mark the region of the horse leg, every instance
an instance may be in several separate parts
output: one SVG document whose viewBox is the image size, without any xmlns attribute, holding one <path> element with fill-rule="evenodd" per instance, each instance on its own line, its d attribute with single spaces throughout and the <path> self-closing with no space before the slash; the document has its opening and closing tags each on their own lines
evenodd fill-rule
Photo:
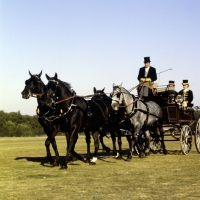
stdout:
<svg viewBox="0 0 200 200">
<path fill-rule="evenodd" d="M 162 125 L 161 121 L 160 123 L 159 121 L 158 124 L 161 140 L 161 144 L 163 148 L 163 152 L 166 156 L 167 152 L 164 141 L 164 131 Z"/>
<path fill-rule="evenodd" d="M 104 133 L 100 132 L 99 136 L 99 140 L 102 146 L 103 150 L 107 151 L 105 152 L 108 153 L 109 153 L 111 149 L 104 144 L 103 137 L 106 135 Z"/>
<path fill-rule="evenodd" d="M 117 159 L 122 159 L 122 138 L 120 134 L 122 133 L 119 133 L 117 138 L 118 140 L 119 153 L 117 153 L 116 158 Z"/>
<path fill-rule="evenodd" d="M 131 136 L 129 135 L 127 135 L 126 138 L 128 142 L 129 146 L 129 150 L 130 148 L 131 150 L 132 144 Z M 132 150 L 132 154 L 137 155 L 138 155 L 135 149 L 135 146 Z"/>
<path fill-rule="evenodd" d="M 57 147 L 56 141 L 54 136 L 51 140 L 51 142 L 52 148 L 53 148 L 55 153 L 56 159 L 55 158 L 53 163 L 50 163 L 54 166 L 59 166 L 59 158 L 60 160 L 59 153 Z"/>
<path fill-rule="evenodd" d="M 86 159 L 89 163 L 90 161 L 91 156 L 90 147 L 91 139 L 90 132 L 89 131 L 85 131 L 85 137 L 87 138 L 85 138 L 87 146 L 87 157 Z"/>
<path fill-rule="evenodd" d="M 115 133 L 111 133 L 111 136 L 113 148 L 113 156 L 117 156 L 116 144 L 116 140 Z"/>
<path fill-rule="evenodd" d="M 51 144 L 49 137 L 45 140 L 45 144 L 47 156 L 48 162 L 50 162 L 50 164 L 55 162 L 54 161 L 54 160 L 51 155 L 50 148 L 50 142 Z"/>
<path fill-rule="evenodd" d="M 69 162 L 73 160 L 73 155 L 77 157 L 79 159 L 83 161 L 84 161 L 84 157 L 81 156 L 74 151 L 75 145 L 78 138 L 78 133 L 75 129 L 73 130 L 68 132 L 67 137 L 67 149 L 66 158 L 64 162 L 62 164 L 60 169 L 67 169 L 68 166 L 67 165 Z"/>
<path fill-rule="evenodd" d="M 96 164 L 97 159 L 97 155 L 99 147 L 99 146 L 98 131 L 96 131 L 92 133 L 93 138 L 94 140 L 94 144 L 95 150 L 94 151 L 93 158 L 91 160 L 90 164 Z"/>
<path fill-rule="evenodd" d="M 78 135 L 76 135 L 72 148 L 71 153 L 72 161 L 78 160 L 77 159 L 77 158 L 82 161 L 85 162 L 85 159 L 83 155 L 79 154 L 75 151 L 75 145 L 78 139 Z"/>
<path fill-rule="evenodd" d="M 146 130 L 145 133 L 145 144 L 144 148 L 145 152 L 145 156 L 148 156 L 150 153 L 150 134 L 149 130 Z M 142 142 L 143 144 L 143 141 Z"/>
<path fill-rule="evenodd" d="M 143 154 L 142 149 L 139 142 L 138 137 L 139 139 L 139 133 L 142 127 L 136 127 L 133 129 L 131 129 L 135 131 L 132 133 L 131 146 L 128 157 L 127 156 L 127 161 L 130 161 L 132 158 L 133 151 L 135 147 L 136 146 L 138 150 L 140 159 L 142 156 L 143 158 Z"/>
</svg>

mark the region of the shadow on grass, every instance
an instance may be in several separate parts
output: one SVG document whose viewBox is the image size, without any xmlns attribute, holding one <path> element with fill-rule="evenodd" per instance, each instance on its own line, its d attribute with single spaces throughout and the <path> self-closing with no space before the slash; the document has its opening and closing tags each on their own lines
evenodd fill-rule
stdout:
<svg viewBox="0 0 200 200">
<path fill-rule="evenodd" d="M 52 167 L 48 161 L 46 157 L 16 157 L 15 160 L 20 160 L 24 159 L 30 162 L 41 163 L 39 164 L 45 167 Z M 60 160 L 64 160 L 65 158 L 65 156 L 60 156 Z"/>
<path fill-rule="evenodd" d="M 16 157 L 15 160 L 17 160 L 15 161 L 24 159 L 27 160 L 29 162 L 33 162 L 38 163 L 44 167 L 52 167 L 52 166 L 48 161 L 46 157 L 31 157 L 28 156 L 24 157 Z M 108 153 L 105 151 L 101 149 L 99 149 L 98 155 L 98 159 L 102 161 L 103 162 L 111 163 L 115 163 L 117 159 L 113 156 L 113 154 L 112 150 Z M 181 150 L 168 150 L 168 154 L 166 155 L 183 155 Z M 129 152 L 129 149 L 123 149 L 122 151 L 122 155 L 121 160 L 126 161 L 127 161 L 127 156 Z M 67 163 L 70 165 L 79 165 L 81 164 L 75 162 L 79 159 L 76 159 L 72 161 L 74 162 Z M 62 163 L 66 157 L 64 156 L 60 156 L 60 163 Z M 113 161 L 109 160 L 106 159 L 112 157 L 113 157 Z M 87 156 L 87 154 L 81 154 L 83 155 L 85 159 Z M 163 151 L 156 153 L 158 154 L 164 154 L 161 152 Z M 133 155 L 133 157 L 137 157 L 139 155 Z M 155 154 L 153 153 L 151 152 L 151 154 Z M 92 154 L 93 156 L 93 153 Z"/>
<path fill-rule="evenodd" d="M 167 148 L 167 155 L 183 155 L 182 151 L 180 150 L 168 150 Z M 152 153 L 150 154 L 156 154 L 154 155 L 159 154 L 163 154 L 163 152 L 161 151 L 157 153 L 150 152 Z"/>
</svg>

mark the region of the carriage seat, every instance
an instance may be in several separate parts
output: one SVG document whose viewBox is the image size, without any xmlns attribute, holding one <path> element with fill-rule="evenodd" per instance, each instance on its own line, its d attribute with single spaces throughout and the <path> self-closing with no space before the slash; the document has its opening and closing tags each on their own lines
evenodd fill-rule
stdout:
<svg viewBox="0 0 200 200">
<path fill-rule="evenodd" d="M 158 92 L 156 93 L 163 93 L 167 91 L 172 91 L 176 92 L 175 89 L 175 87 L 173 86 L 167 86 L 163 87 L 159 87 L 161 88 L 157 87 L 156 91 Z"/>
<path fill-rule="evenodd" d="M 156 89 L 157 87 L 157 83 L 155 82 L 145 82 L 141 85 L 147 87 L 151 89 Z"/>
</svg>

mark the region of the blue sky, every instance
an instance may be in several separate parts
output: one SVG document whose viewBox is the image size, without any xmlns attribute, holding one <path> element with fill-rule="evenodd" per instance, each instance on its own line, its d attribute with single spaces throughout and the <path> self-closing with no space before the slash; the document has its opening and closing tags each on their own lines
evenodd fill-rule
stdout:
<svg viewBox="0 0 200 200">
<path fill-rule="evenodd" d="M 194 94 L 194 104 L 200 106 L 199 80 L 200 69 L 200 1 L 196 0 L 105 0 L 60 0 L 56 1 L 52 0 L 0 0 L 0 110 L 7 112 L 15 112 L 19 111 L 23 114 L 34 115 L 37 104 L 36 99 L 32 98 L 28 100 L 22 99 L 21 92 L 23 90 L 25 80 L 29 78 L 28 69 L 33 74 L 37 74 L 43 69 L 42 80 L 47 83 L 45 73 L 53 77 L 56 71 L 59 78 L 64 81 L 69 82 L 78 95 L 87 95 L 93 93 L 93 88 L 102 89 L 105 87 L 105 92 L 112 92 L 112 83 L 119 84 L 123 81 L 123 85 L 127 90 L 138 84 L 137 77 L 139 68 L 143 66 L 143 57 L 147 56 L 151 56 L 151 65 L 155 67 L 158 73 L 167 69 L 172 68 L 172 70 L 162 73 L 157 81 L 159 85 L 166 85 L 170 79 L 175 81 L 177 92 L 183 88 L 181 84 L 183 79 L 188 79 Z M 135 90 L 132 94 L 136 94 Z"/>
</svg>

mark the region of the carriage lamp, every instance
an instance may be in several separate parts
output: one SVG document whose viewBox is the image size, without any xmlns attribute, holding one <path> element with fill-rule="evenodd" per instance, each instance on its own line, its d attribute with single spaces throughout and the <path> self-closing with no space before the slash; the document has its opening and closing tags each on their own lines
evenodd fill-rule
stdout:
<svg viewBox="0 0 200 200">
<path fill-rule="evenodd" d="M 60 111 L 61 115 L 63 112 L 63 110 L 61 108 Z"/>
<path fill-rule="evenodd" d="M 40 113 L 40 109 L 38 107 L 36 111 L 39 116 Z"/>
</svg>

